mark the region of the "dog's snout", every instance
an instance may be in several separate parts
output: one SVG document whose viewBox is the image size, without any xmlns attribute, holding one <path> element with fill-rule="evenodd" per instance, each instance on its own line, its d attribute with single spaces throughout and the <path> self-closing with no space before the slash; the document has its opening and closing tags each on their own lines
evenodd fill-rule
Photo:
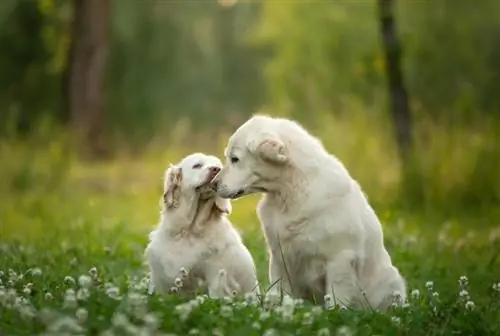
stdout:
<svg viewBox="0 0 500 336">
<path fill-rule="evenodd" d="M 209 171 L 215 176 L 217 174 L 221 171 L 221 168 L 214 166 L 210 167 L 209 166 Z"/>
</svg>

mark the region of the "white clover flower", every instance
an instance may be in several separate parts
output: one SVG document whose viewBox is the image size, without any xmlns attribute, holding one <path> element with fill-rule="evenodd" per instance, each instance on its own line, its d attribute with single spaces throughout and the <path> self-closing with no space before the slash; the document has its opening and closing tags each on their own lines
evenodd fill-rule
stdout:
<svg viewBox="0 0 500 336">
<path fill-rule="evenodd" d="M 430 291 L 432 291 L 434 287 L 434 285 L 433 281 L 427 281 L 425 285 L 426 288 Z"/>
<path fill-rule="evenodd" d="M 95 267 L 91 267 L 89 271 L 90 276 L 95 279 L 97 277 L 98 273 L 97 268 Z"/>
<path fill-rule="evenodd" d="M 69 276 L 65 276 L 64 281 L 64 283 L 71 285 L 75 284 L 75 279 L 73 277 Z"/>
<path fill-rule="evenodd" d="M 47 292 L 46 292 L 44 296 L 45 300 L 52 300 L 54 298 L 52 294 L 53 293 Z"/>
<path fill-rule="evenodd" d="M 303 315 L 302 320 L 302 324 L 305 325 L 310 325 L 314 322 L 314 318 L 311 312 L 305 312 Z"/>
<path fill-rule="evenodd" d="M 469 297 L 469 293 L 465 290 L 461 290 L 459 293 L 459 297 L 462 299 L 468 299 Z"/>
<path fill-rule="evenodd" d="M 0 278 L 5 276 L 3 275 L 5 274 L 3 270 L 0 270 Z"/>
<path fill-rule="evenodd" d="M 159 326 L 159 321 L 157 317 L 153 314 L 151 313 L 149 313 L 145 315 L 144 314 L 143 321 L 146 327 L 150 330 L 157 330 Z"/>
<path fill-rule="evenodd" d="M 220 310 L 220 315 L 223 317 L 228 318 L 232 317 L 233 313 L 233 310 L 231 306 L 223 305 Z"/>
<path fill-rule="evenodd" d="M 323 308 L 320 306 L 314 306 L 313 308 L 312 306 L 311 312 L 315 315 L 321 315 L 323 312 Z"/>
<path fill-rule="evenodd" d="M 177 305 L 175 309 L 176 312 L 179 316 L 181 320 L 181 321 L 185 321 L 189 316 L 191 313 L 193 308 L 191 304 L 189 303 L 185 303 L 183 304 Z"/>
<path fill-rule="evenodd" d="M 196 296 L 195 300 L 197 301 L 199 305 L 203 304 L 208 298 L 208 295 L 204 294 Z"/>
<path fill-rule="evenodd" d="M 90 297 L 90 293 L 88 289 L 86 288 L 81 288 L 76 292 L 76 296 L 77 300 L 81 301 L 85 301 Z"/>
<path fill-rule="evenodd" d="M 174 281 L 174 283 L 175 287 L 180 288 L 184 287 L 183 286 L 183 282 L 181 278 L 177 277 L 176 277 Z"/>
<path fill-rule="evenodd" d="M 492 286 L 493 290 L 499 292 L 500 292 L 500 282 L 496 283 L 495 282 Z"/>
<path fill-rule="evenodd" d="M 212 330 L 212 335 L 215 336 L 224 336 L 224 333 L 218 328 L 216 328 Z"/>
<path fill-rule="evenodd" d="M 30 287 L 26 286 L 23 288 L 23 292 L 25 295 L 29 295 L 31 294 L 31 290 Z"/>
<path fill-rule="evenodd" d="M 244 298 L 245 302 L 246 302 L 250 305 L 257 305 L 259 299 L 256 293 L 254 292 L 244 293 Z"/>
<path fill-rule="evenodd" d="M 30 270 L 31 275 L 34 276 L 40 276 L 42 274 L 42 270 L 39 268 L 34 268 Z"/>
<path fill-rule="evenodd" d="M 405 309 L 409 308 L 410 307 L 410 303 L 407 301 L 405 301 L 402 305 L 401 307 Z"/>
<path fill-rule="evenodd" d="M 470 300 L 465 303 L 465 307 L 468 311 L 472 311 L 475 307 L 475 305 L 473 301 Z"/>
<path fill-rule="evenodd" d="M 118 287 L 111 285 L 111 286 L 106 288 L 105 291 L 107 296 L 113 299 L 117 300 L 121 299 L 120 295 L 120 291 Z"/>
<path fill-rule="evenodd" d="M 439 299 L 439 293 L 438 292 L 434 292 L 433 291 L 432 296 L 437 299 L 438 297 Z"/>
<path fill-rule="evenodd" d="M 317 335 L 320 336 L 329 336 L 330 334 L 330 330 L 328 328 L 324 327 L 325 328 L 322 328 L 317 331 Z"/>
<path fill-rule="evenodd" d="M 197 328 L 193 328 L 189 330 L 188 335 L 199 335 L 200 333 L 200 332 Z"/>
<path fill-rule="evenodd" d="M 76 317 L 81 323 L 85 323 L 87 321 L 88 315 L 88 311 L 84 308 L 78 308 L 75 314 Z"/>
<path fill-rule="evenodd" d="M 171 287 L 169 291 L 171 294 L 177 294 L 179 291 L 178 287 L 174 287 L 176 286 L 172 287 Z"/>
<path fill-rule="evenodd" d="M 459 284 L 462 288 L 467 286 L 468 284 L 468 278 L 465 276 L 460 276 L 459 280 L 458 281 Z"/>
<path fill-rule="evenodd" d="M 182 267 L 181 267 L 180 271 L 180 275 L 184 278 L 188 276 L 189 272 L 186 268 Z"/>
<path fill-rule="evenodd" d="M 279 304 L 280 298 L 280 294 L 275 290 L 270 290 L 265 294 L 264 301 L 264 305 L 268 307 L 273 306 Z"/>
<path fill-rule="evenodd" d="M 352 330 L 347 326 L 342 326 L 338 329 L 337 330 L 336 335 L 339 336 L 352 336 L 353 334 Z"/>
<path fill-rule="evenodd" d="M 224 296 L 222 299 L 223 303 L 228 304 L 234 303 L 233 302 L 233 301 L 232 297 L 228 296 Z"/>
<path fill-rule="evenodd" d="M 125 314 L 121 313 L 115 313 L 113 316 L 111 321 L 113 326 L 117 328 L 124 328 L 130 324 L 130 323 L 127 316 Z"/>
<path fill-rule="evenodd" d="M 18 276 L 16 272 L 14 270 L 10 269 L 8 269 L 8 279 L 13 282 L 16 282 L 18 280 Z"/>
<path fill-rule="evenodd" d="M 75 333 L 81 334 L 83 333 L 83 329 L 78 323 L 77 319 L 67 316 L 63 316 L 58 318 L 52 323 L 47 327 L 48 334 L 77 334 Z"/>
<path fill-rule="evenodd" d="M 90 276 L 86 275 L 81 275 L 78 279 L 78 283 L 80 287 L 85 288 L 90 288 L 92 284 L 92 279 Z"/>
<path fill-rule="evenodd" d="M 259 320 L 262 321 L 266 321 L 271 315 L 269 311 L 262 311 L 259 317 Z"/>
<path fill-rule="evenodd" d="M 420 291 L 417 289 L 413 289 L 410 294 L 413 299 L 419 299 L 420 297 Z"/>
<path fill-rule="evenodd" d="M 255 322 L 252 324 L 252 328 L 255 329 L 260 330 L 261 326 L 261 324 L 257 322 Z"/>
<path fill-rule="evenodd" d="M 71 309 L 76 308 L 77 304 L 77 300 L 76 298 L 75 291 L 72 289 L 68 289 L 65 293 L 63 305 L 64 308 L 68 308 Z"/>
<path fill-rule="evenodd" d="M 396 316 L 392 316 L 391 319 L 391 320 L 394 324 L 399 325 L 401 322 L 400 318 Z"/>
<path fill-rule="evenodd" d="M 263 336 L 275 336 L 279 334 L 274 328 L 269 328 L 271 329 L 267 329 L 263 334 Z"/>
</svg>

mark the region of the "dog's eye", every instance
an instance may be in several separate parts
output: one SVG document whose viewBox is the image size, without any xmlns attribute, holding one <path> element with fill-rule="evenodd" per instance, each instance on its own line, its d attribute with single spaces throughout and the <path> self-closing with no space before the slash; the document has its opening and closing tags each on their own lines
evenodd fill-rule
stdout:
<svg viewBox="0 0 500 336">
<path fill-rule="evenodd" d="M 194 165 L 193 164 L 192 169 L 199 169 L 203 166 L 202 165 L 201 163 L 198 163 Z"/>
<path fill-rule="evenodd" d="M 239 158 L 233 156 L 233 157 L 230 158 L 230 162 L 233 164 L 237 163 L 239 160 Z"/>
</svg>

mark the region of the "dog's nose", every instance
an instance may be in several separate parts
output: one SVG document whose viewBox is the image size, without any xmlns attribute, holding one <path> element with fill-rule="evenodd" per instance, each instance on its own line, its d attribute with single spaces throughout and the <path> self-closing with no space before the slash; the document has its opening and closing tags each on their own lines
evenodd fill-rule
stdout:
<svg viewBox="0 0 500 336">
<path fill-rule="evenodd" d="M 211 175 L 215 177 L 221 170 L 221 168 L 214 166 L 208 168 Z"/>
</svg>

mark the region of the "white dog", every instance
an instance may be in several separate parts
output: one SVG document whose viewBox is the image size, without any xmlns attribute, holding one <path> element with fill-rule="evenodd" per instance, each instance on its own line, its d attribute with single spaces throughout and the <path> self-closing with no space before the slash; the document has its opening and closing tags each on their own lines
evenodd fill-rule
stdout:
<svg viewBox="0 0 500 336">
<path fill-rule="evenodd" d="M 201 285 L 203 293 L 207 291 L 211 297 L 219 297 L 230 296 L 242 293 L 258 292 L 256 271 L 253 259 L 237 232 L 225 215 L 231 212 L 230 201 L 216 196 L 213 184 L 209 183 L 222 168 L 222 164 L 217 157 L 196 153 L 184 158 L 178 166 L 172 166 L 165 172 L 164 205 L 159 226 L 149 235 L 150 241 L 145 253 L 151 272 L 150 294 L 154 291 L 165 293 L 182 285 L 181 292 L 192 293 Z"/>
<path fill-rule="evenodd" d="M 358 184 L 349 174 L 340 161 L 325 150 L 321 142 L 310 134 L 295 121 L 259 115 L 248 120 L 230 137 L 226 150 L 227 164 L 215 179 L 219 196 L 232 199 L 257 192 L 265 193 L 258 206 L 257 211 L 269 250 L 269 279 L 272 284 L 278 283 L 277 288 L 296 296 L 321 301 L 332 298 L 332 304 L 357 308 L 370 307 L 384 311 L 392 302 L 394 293 L 401 301 L 406 299 L 406 284 L 384 246 L 381 224 Z"/>
</svg>

